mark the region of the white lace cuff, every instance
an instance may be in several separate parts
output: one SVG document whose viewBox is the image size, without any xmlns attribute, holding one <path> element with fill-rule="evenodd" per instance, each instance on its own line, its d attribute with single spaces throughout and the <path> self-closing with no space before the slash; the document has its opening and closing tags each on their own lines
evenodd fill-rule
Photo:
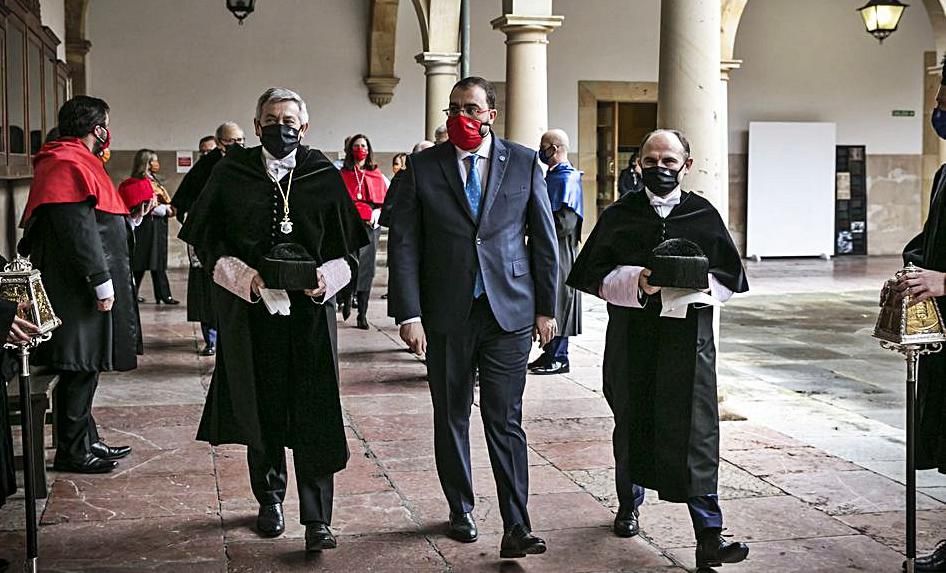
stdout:
<svg viewBox="0 0 946 573">
<path fill-rule="evenodd" d="M 320 266 L 319 270 L 324 280 L 326 287 L 326 292 L 324 293 L 323 300 L 329 300 L 342 289 L 350 283 L 351 279 L 351 269 L 345 258 L 338 258 L 329 261 Z"/>
<path fill-rule="evenodd" d="M 228 256 L 219 258 L 213 270 L 213 279 L 215 283 L 247 302 L 255 302 L 252 293 L 251 285 L 254 278 L 258 275 L 257 271 L 238 258 Z"/>
<path fill-rule="evenodd" d="M 599 292 L 599 297 L 612 304 L 619 306 L 633 308 L 643 308 L 639 298 L 639 277 L 644 267 L 634 266 L 618 266 L 603 279 Z"/>
</svg>

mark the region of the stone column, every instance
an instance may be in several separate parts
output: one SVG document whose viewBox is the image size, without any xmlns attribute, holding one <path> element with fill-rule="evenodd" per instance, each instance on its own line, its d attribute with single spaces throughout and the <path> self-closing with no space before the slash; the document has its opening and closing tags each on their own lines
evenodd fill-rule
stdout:
<svg viewBox="0 0 946 573">
<path fill-rule="evenodd" d="M 66 58 L 72 85 L 72 95 L 88 95 L 88 76 L 86 62 L 86 58 L 91 48 L 91 42 L 87 40 L 79 40 L 75 41 L 68 41 L 66 45 Z"/>
<path fill-rule="evenodd" d="M 720 131 L 720 162 L 719 166 L 720 192 L 719 200 L 716 206 L 724 222 L 728 225 L 729 221 L 729 196 L 730 192 L 729 175 L 729 142 L 728 119 L 728 89 L 731 72 L 741 67 L 741 60 L 727 60 L 721 62 L 720 101 L 720 113 L 719 117 Z"/>
<path fill-rule="evenodd" d="M 721 151 L 720 64 L 720 41 L 721 9 L 719 0 L 661 1 L 661 20 L 658 98 L 658 127 L 678 129 L 685 133 L 691 142 L 694 164 L 686 183 L 688 188 L 698 191 L 715 205 L 725 217 L 720 201 L 722 196 L 720 169 L 722 164 Z"/>
<path fill-rule="evenodd" d="M 505 138 L 530 147 L 537 148 L 542 135 L 548 128 L 547 52 L 548 34 L 561 25 L 565 17 L 552 15 L 552 0 L 503 0 L 503 16 L 492 20 L 492 26 L 506 34 L 506 109 Z"/>
<path fill-rule="evenodd" d="M 424 66 L 426 78 L 426 97 L 425 138 L 433 142 L 435 129 L 446 121 L 446 117 L 442 110 L 448 107 L 450 91 L 459 78 L 457 68 L 461 54 L 457 52 L 424 52 L 417 55 L 415 59 L 420 64 Z"/>
</svg>

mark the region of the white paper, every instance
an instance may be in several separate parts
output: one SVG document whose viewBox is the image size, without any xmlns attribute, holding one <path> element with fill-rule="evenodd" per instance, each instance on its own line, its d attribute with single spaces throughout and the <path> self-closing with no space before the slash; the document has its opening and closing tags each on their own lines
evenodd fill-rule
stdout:
<svg viewBox="0 0 946 573">
<path fill-rule="evenodd" d="M 288 294 L 285 290 L 275 289 L 270 289 L 262 288 L 260 294 L 262 300 L 270 314 L 277 314 L 286 316 L 290 316 L 290 309 L 291 303 Z"/>
<path fill-rule="evenodd" d="M 661 317 L 679 318 L 685 318 L 689 304 L 701 304 L 717 306 L 721 305 L 720 301 L 708 294 L 698 290 L 692 289 L 670 288 L 665 287 L 660 290 L 662 308 L 661 313 Z"/>
</svg>

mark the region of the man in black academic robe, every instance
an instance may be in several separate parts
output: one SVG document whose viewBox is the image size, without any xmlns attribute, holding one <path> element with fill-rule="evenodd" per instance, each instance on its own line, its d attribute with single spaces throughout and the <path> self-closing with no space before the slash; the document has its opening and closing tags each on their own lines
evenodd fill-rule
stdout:
<svg viewBox="0 0 946 573">
<path fill-rule="evenodd" d="M 203 155 L 181 181 L 171 203 L 176 210 L 176 216 L 182 224 L 207 182 L 214 167 L 225 155 L 227 148 L 236 145 L 242 147 L 244 142 L 244 132 L 235 122 L 225 122 L 218 127 L 213 138 L 216 147 Z M 209 273 L 205 271 L 192 248 L 188 248 L 189 264 L 187 299 L 187 321 L 200 323 L 204 344 L 200 352 L 201 356 L 213 356 L 216 351 L 216 318 L 212 298 L 213 284 Z"/>
<path fill-rule="evenodd" d="M 914 263 L 920 270 L 903 278 L 899 285 L 900 291 L 910 293 L 918 303 L 933 297 L 944 317 L 946 309 L 946 203 L 946 165 L 942 165 L 936 173 L 933 181 L 930 208 L 922 231 L 905 246 L 903 253 L 904 263 Z M 946 353 L 920 355 L 917 379 L 915 456 L 917 469 L 936 469 L 941 473 L 946 473 L 946 390 L 943 383 L 946 378 Z M 946 571 L 946 542 L 940 542 L 932 554 L 915 558 L 914 569 L 921 572 Z M 941 138 L 946 139 L 946 67 L 931 120 L 934 129 Z"/>
<path fill-rule="evenodd" d="M 111 447 L 101 441 L 91 409 L 101 371 L 128 371 L 137 367 L 138 317 L 129 262 L 129 238 L 128 209 L 105 170 L 99 154 L 109 147 L 108 105 L 97 97 L 77 96 L 64 104 L 59 113 L 60 138 L 45 145 L 33 158 L 34 176 L 22 221 L 25 233 L 17 248 L 21 255 L 30 256 L 33 266 L 41 271 L 50 302 L 63 323 L 33 355 L 34 363 L 51 367 L 60 375 L 55 394 L 57 449 L 53 466 L 56 470 L 80 473 L 106 473 L 116 468 L 117 460 L 130 454 L 131 447 Z"/>
<path fill-rule="evenodd" d="M 690 304 L 683 319 L 661 316 L 664 295 L 647 281 L 652 250 L 662 241 L 677 238 L 690 240 L 702 249 L 709 261 L 710 295 L 721 301 L 748 288 L 740 257 L 719 214 L 707 200 L 694 193 L 681 191 L 679 181 L 692 164 L 688 142 L 681 133 L 660 129 L 643 139 L 641 161 L 646 193 L 629 193 L 605 210 L 579 256 L 567 281 L 571 286 L 607 300 L 609 316 L 603 369 L 604 393 L 615 416 L 614 449 L 619 506 L 614 532 L 626 538 L 638 534 L 638 508 L 643 501 L 645 487 L 656 490 L 662 500 L 687 503 L 696 535 L 698 568 L 743 561 L 749 549 L 742 543 L 727 543 L 721 538 L 722 516 L 717 497 L 719 457 L 719 429 L 715 365 L 716 349 L 713 332 L 713 306 Z"/>
<path fill-rule="evenodd" d="M 583 192 L 581 180 L 582 173 L 573 167 L 568 160 L 569 141 L 566 133 L 558 128 L 545 132 L 540 141 L 539 157 L 549 168 L 546 174 L 546 181 L 555 227 L 558 244 L 558 285 L 555 315 L 560 331 L 543 349 L 543 354 L 529 365 L 530 371 L 538 375 L 550 375 L 568 373 L 570 369 L 568 353 L 568 339 L 581 333 L 581 297 L 579 292 L 565 284 L 577 254 L 580 241 L 583 218 Z"/>
<path fill-rule="evenodd" d="M 344 258 L 368 243 L 367 234 L 337 170 L 321 152 L 299 144 L 309 122 L 304 102 L 294 91 L 271 87 L 259 99 L 255 124 L 263 145 L 249 149 L 234 148 L 218 163 L 186 220 L 179 237 L 192 245 L 217 286 L 214 295 L 219 327 L 217 361 L 197 437 L 212 444 L 236 443 L 246 445 L 251 486 L 260 508 L 256 526 L 263 536 L 278 536 L 285 530 L 282 508 L 287 482 L 285 447 L 292 448 L 301 508 L 301 522 L 306 525 L 306 550 L 318 551 L 335 547 L 336 541 L 328 526 L 332 518 L 333 474 L 345 468 L 349 455 L 339 400 L 335 311 L 332 296 L 351 279 L 351 270 Z M 287 243 L 301 246 L 320 266 L 308 289 L 288 292 L 267 290 L 258 270 L 274 245 Z M 271 300 L 278 305 L 289 301 L 288 315 L 270 313 Z M 262 295 L 265 303 L 255 304 Z"/>
</svg>

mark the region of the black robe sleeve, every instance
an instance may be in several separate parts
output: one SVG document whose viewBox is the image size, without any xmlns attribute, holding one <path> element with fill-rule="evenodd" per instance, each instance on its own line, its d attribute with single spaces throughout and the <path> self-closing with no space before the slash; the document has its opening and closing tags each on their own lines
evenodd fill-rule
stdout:
<svg viewBox="0 0 946 573">
<path fill-rule="evenodd" d="M 190 171 L 185 175 L 178 187 L 170 204 L 176 209 L 176 217 L 182 224 L 187 213 L 191 208 L 210 177 L 213 167 L 222 157 L 220 150 L 216 149 L 205 156 L 200 158 Z"/>
<path fill-rule="evenodd" d="M 946 170 L 946 165 L 939 168 L 933 179 L 930 203 L 929 214 L 921 232 L 908 242 L 903 251 L 902 256 L 904 264 L 912 263 L 917 266 L 923 267 L 925 263 L 925 255 L 926 241 L 933 228 L 941 223 L 935 220 L 934 212 L 936 214 L 935 204 L 938 197 L 936 192 L 943 183 L 944 168 Z"/>
<path fill-rule="evenodd" d="M 557 211 L 553 212 L 553 216 L 555 224 L 556 235 L 559 240 L 572 236 L 577 231 L 581 218 L 570 207 L 564 206 Z"/>
<path fill-rule="evenodd" d="M 42 221 L 37 217 L 32 218 L 31 225 L 37 223 L 48 227 L 47 232 L 53 233 L 54 241 L 74 268 L 75 273 L 83 277 L 91 289 L 106 282 L 111 278 L 93 204 L 90 200 L 82 203 L 50 204 L 42 207 Z M 20 251 L 28 255 L 29 243 L 28 239 L 21 243 Z M 30 236 L 28 228 L 26 236 Z"/>
<path fill-rule="evenodd" d="M 390 227 L 390 220 L 394 205 L 397 189 L 405 173 L 405 169 L 402 169 L 393 177 L 388 188 L 379 218 L 379 225 L 386 228 Z"/>
<path fill-rule="evenodd" d="M 613 207 L 604 210 L 576 259 L 571 272 L 565 281 L 567 285 L 597 297 L 599 294 L 602 281 L 618 264 L 611 255 L 609 244 L 613 239 Z"/>
<path fill-rule="evenodd" d="M 218 193 L 217 176 L 219 170 L 214 170 L 203 189 L 188 211 L 189 213 L 179 233 L 178 237 L 193 246 L 196 254 L 203 268 L 212 274 L 217 261 L 228 254 L 214 217 L 215 212 L 219 214 L 217 197 Z"/>
</svg>

